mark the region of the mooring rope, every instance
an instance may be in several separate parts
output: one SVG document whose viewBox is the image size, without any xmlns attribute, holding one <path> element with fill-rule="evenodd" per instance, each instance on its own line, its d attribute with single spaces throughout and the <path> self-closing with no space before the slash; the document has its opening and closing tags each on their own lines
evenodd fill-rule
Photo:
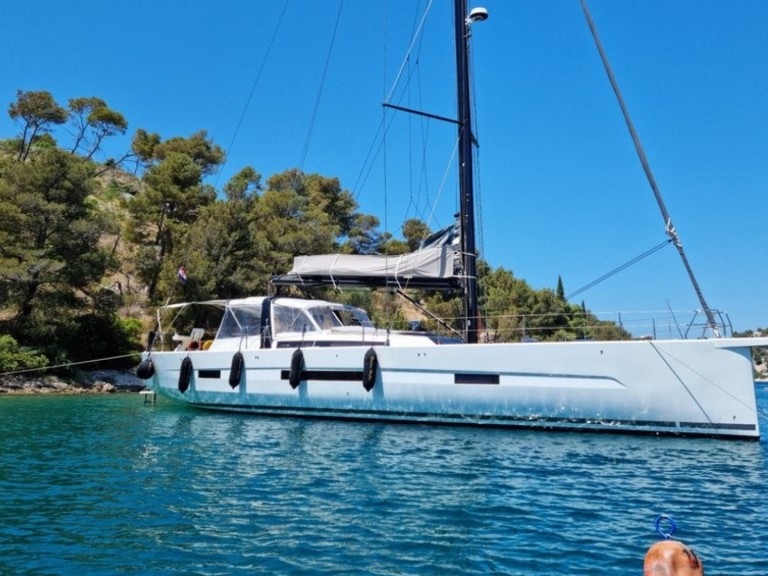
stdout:
<svg viewBox="0 0 768 576">
<path fill-rule="evenodd" d="M 90 364 L 111 360 L 114 360 L 139 356 L 141 352 L 135 352 L 135 353 L 89 360 L 76 362 L 72 362 L 36 368 L 31 368 L 0 373 L 0 377 L 8 376 L 26 373 L 37 372 L 43 372 L 60 368 L 65 368 L 79 365 Z"/>
</svg>

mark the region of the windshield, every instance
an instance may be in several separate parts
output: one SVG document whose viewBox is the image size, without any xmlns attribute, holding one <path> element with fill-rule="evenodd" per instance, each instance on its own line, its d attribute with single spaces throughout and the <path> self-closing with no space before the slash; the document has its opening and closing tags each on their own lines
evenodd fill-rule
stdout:
<svg viewBox="0 0 768 576">
<path fill-rule="evenodd" d="M 313 331 L 317 329 L 310 316 L 303 309 L 282 305 L 276 304 L 272 306 L 273 314 L 273 325 L 274 333 Z"/>
<path fill-rule="evenodd" d="M 217 338 L 226 338 L 246 336 L 257 336 L 260 334 L 261 322 L 261 311 L 260 307 L 228 307 L 226 310 L 217 334 Z"/>
<path fill-rule="evenodd" d="M 351 306 L 323 303 L 319 305 L 305 308 L 277 304 L 273 305 L 273 326 L 275 334 L 287 332 L 308 332 L 320 330 L 328 330 L 339 327 L 352 326 L 373 327 L 372 322 L 363 310 Z"/>
<path fill-rule="evenodd" d="M 329 306 L 324 306 L 322 307 L 316 307 L 309 310 L 309 314 L 321 329 L 329 329 L 343 325 L 340 319 Z"/>
<path fill-rule="evenodd" d="M 333 311 L 340 324 L 344 326 L 353 326 L 374 327 L 373 323 L 365 312 L 361 309 L 351 306 L 335 307 Z"/>
</svg>

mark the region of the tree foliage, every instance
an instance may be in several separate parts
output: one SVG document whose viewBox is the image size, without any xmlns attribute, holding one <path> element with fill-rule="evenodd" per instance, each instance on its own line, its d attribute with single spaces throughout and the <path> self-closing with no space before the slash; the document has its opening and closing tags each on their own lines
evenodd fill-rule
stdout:
<svg viewBox="0 0 768 576">
<path fill-rule="evenodd" d="M 412 218 L 405 221 L 402 228 L 402 232 L 406 242 L 409 251 L 413 251 L 419 248 L 420 243 L 430 235 L 430 230 L 426 223 L 421 220 Z"/>
<path fill-rule="evenodd" d="M 65 123 L 68 117 L 67 111 L 56 103 L 51 94 L 45 91 L 25 91 L 17 90 L 17 102 L 9 104 L 9 117 L 22 124 L 22 132 L 18 141 L 18 160 L 26 160 L 37 138 L 49 131 L 56 125 Z"/>
<path fill-rule="evenodd" d="M 144 186 L 128 205 L 129 217 L 126 228 L 126 237 L 132 244 L 132 264 L 137 275 L 147 286 L 150 300 L 154 300 L 160 283 L 169 284 L 168 270 L 184 264 L 189 255 L 184 245 L 178 243 L 187 233 L 189 228 L 199 217 L 201 210 L 216 200 L 216 192 L 210 186 L 203 183 L 203 176 L 213 171 L 224 160 L 223 152 L 201 131 L 187 139 L 176 137 L 164 142 L 144 132 L 134 140 L 134 148 L 148 166 L 142 178 Z"/>
<path fill-rule="evenodd" d="M 20 346 L 14 337 L 8 335 L 0 335 L 0 370 L 4 373 L 10 373 L 18 371 L 43 368 L 48 365 L 48 361 L 46 357 L 38 352 Z"/>
<path fill-rule="evenodd" d="M 232 298 L 271 292 L 270 276 L 289 270 L 295 255 L 340 252 L 359 254 L 401 254 L 415 250 L 432 233 L 423 221 L 411 218 L 401 228 L 402 240 L 380 230 L 377 217 L 360 212 L 353 196 L 336 179 L 291 168 L 263 180 L 255 168 L 246 165 L 217 191 L 206 180 L 224 164 L 225 152 L 203 131 L 164 139 L 157 133 L 138 128 L 124 157 L 136 159 L 134 175 L 123 173 L 112 159 L 99 166 L 93 161 L 107 138 L 128 130 L 125 117 L 98 97 L 72 98 L 64 109 L 46 92 L 19 92 L 8 113 L 20 126 L 20 134 L 0 144 L 0 328 L 15 339 L 0 341 L 0 363 L 32 366 L 41 353 L 51 363 L 136 349 L 141 329 L 140 320 L 154 304 L 169 299 Z M 629 336 L 611 322 L 600 322 L 583 307 L 567 303 L 560 278 L 556 290 L 536 290 L 504 268 L 493 269 L 481 260 L 477 263 L 481 306 L 484 312 L 483 337 L 490 341 L 515 341 L 525 339 L 625 338 Z M 444 330 L 428 314 L 384 291 L 328 296 L 367 308 L 375 320 L 393 329 L 407 328 L 417 318 L 426 328 Z M 413 293 L 414 300 L 459 332 L 462 328 L 462 300 L 457 294 Z M 69 145 L 60 147 L 53 136 L 57 127 L 68 122 Z M 187 282 L 180 282 L 176 273 L 184 265 Z"/>
<path fill-rule="evenodd" d="M 57 149 L 49 149 L 35 154 L 25 162 L 5 162 L 2 171 L 4 184 L 0 189 L 0 208 L 5 216 L 0 223 L 0 236 L 4 240 L 0 252 L 0 281 L 7 305 L 11 305 L 19 318 L 30 316 L 41 291 L 58 292 L 84 291 L 92 283 L 100 280 L 105 271 L 108 257 L 98 245 L 103 229 L 103 222 L 93 214 L 86 200 L 93 188 L 88 168 L 82 159 Z"/>
<path fill-rule="evenodd" d="M 118 134 L 124 134 L 129 125 L 122 114 L 109 108 L 104 100 L 96 97 L 70 99 L 68 103 L 69 118 L 74 130 L 74 142 L 71 149 L 72 153 L 81 152 L 86 159 L 92 158 L 95 153 L 101 149 L 101 145 L 105 138 Z"/>
<path fill-rule="evenodd" d="M 364 214 L 359 214 L 354 220 L 343 248 L 345 252 L 364 255 L 369 254 L 377 254 L 382 252 L 382 247 L 385 237 L 378 231 L 379 221 L 375 216 Z"/>
<path fill-rule="evenodd" d="M 0 291 L 1 329 L 23 342 L 44 352 L 47 358 L 71 358 L 84 350 L 76 344 L 82 340 L 82 320 L 89 315 L 115 321 L 118 307 L 104 307 L 100 284 L 115 263 L 101 242 L 114 227 L 111 217 L 97 208 L 92 198 L 97 187 L 90 158 L 103 139 L 112 133 L 105 125 L 113 122 L 123 126 L 120 114 L 107 115 L 91 111 L 88 120 L 96 135 L 81 133 L 81 142 L 88 141 L 91 146 L 85 155 L 74 153 L 83 149 L 76 145 L 68 152 L 58 147 L 49 132 L 70 118 L 70 113 L 56 103 L 49 92 L 19 92 L 17 100 L 9 106 L 9 116 L 22 125 L 21 133 L 10 148 L 12 154 L 0 154 Z M 85 113 L 88 103 L 105 109 L 102 101 L 95 99 L 81 99 L 74 102 L 73 109 Z"/>
<path fill-rule="evenodd" d="M 326 178 L 316 174 L 306 174 L 296 168 L 269 177 L 264 193 L 255 205 L 251 228 L 252 234 L 257 238 L 264 238 L 268 246 L 268 252 L 264 255 L 270 266 L 270 273 L 276 273 L 289 269 L 294 256 L 332 252 L 338 248 L 337 237 L 350 233 L 355 217 L 356 205 L 349 192 L 342 189 L 337 178 Z"/>
</svg>

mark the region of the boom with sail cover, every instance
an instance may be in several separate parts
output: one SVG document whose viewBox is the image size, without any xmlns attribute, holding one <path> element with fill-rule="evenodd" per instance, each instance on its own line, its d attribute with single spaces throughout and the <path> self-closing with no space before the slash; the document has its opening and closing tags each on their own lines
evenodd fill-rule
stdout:
<svg viewBox="0 0 768 576">
<path fill-rule="evenodd" d="M 457 273 L 460 254 L 448 244 L 419 250 L 408 254 L 379 256 L 375 255 L 329 254 L 294 257 L 293 268 L 286 274 L 273 277 L 271 282 L 275 285 L 316 286 L 350 286 L 416 288 L 438 290 L 447 290 L 459 288 L 461 278 Z"/>
</svg>

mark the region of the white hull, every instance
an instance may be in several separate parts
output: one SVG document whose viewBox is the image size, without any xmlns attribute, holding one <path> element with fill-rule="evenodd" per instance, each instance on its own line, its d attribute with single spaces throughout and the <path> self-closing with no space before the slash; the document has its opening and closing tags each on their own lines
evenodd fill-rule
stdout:
<svg viewBox="0 0 768 576">
<path fill-rule="evenodd" d="M 244 350 L 244 374 L 234 390 L 228 382 L 233 351 L 151 352 L 155 372 L 148 384 L 160 394 L 196 407 L 268 415 L 321 417 L 339 419 L 567 430 L 624 432 L 759 439 L 759 431 L 750 346 L 768 346 L 768 339 L 715 339 L 699 340 L 490 344 L 459 344 L 431 346 L 374 346 L 378 361 L 375 383 L 370 393 L 362 385 L 363 357 L 370 346 L 302 347 L 304 363 L 300 384 L 294 389 L 287 380 L 294 348 Z M 179 392 L 180 366 L 186 356 L 194 366 L 187 391 Z"/>
<path fill-rule="evenodd" d="M 150 386 L 159 393 L 197 407 L 272 415 L 504 427 L 673 434 L 756 439 L 759 433 L 750 346 L 768 346 L 768 339 L 757 339 L 487 344 L 450 344 L 426 334 L 377 331 L 364 312 L 339 304 L 278 297 L 255 297 L 211 304 L 225 306 L 224 318 L 214 339 L 206 341 L 204 328 L 194 328 L 188 337 L 173 336 L 179 351 L 146 353 L 143 373 L 151 376 Z M 275 285 L 369 286 L 439 288 L 459 286 L 472 297 L 465 299 L 466 341 L 478 339 L 478 322 L 472 179 L 472 133 L 467 48 L 471 24 L 487 16 L 482 11 L 466 18 L 466 2 L 455 3 L 459 136 L 460 247 L 419 250 L 407 256 L 377 257 L 339 254 L 298 257 L 290 274 L 272 279 Z M 243 354 L 242 374 L 230 384 L 230 367 L 238 350 Z M 375 379 L 364 366 L 364 358 L 371 347 L 376 352 Z M 666 213 L 667 231 L 674 238 L 674 229 Z M 184 304 L 167 307 L 178 316 Z M 303 357 L 293 356 L 300 345 Z M 154 372 L 145 360 L 151 356 Z"/>
</svg>

